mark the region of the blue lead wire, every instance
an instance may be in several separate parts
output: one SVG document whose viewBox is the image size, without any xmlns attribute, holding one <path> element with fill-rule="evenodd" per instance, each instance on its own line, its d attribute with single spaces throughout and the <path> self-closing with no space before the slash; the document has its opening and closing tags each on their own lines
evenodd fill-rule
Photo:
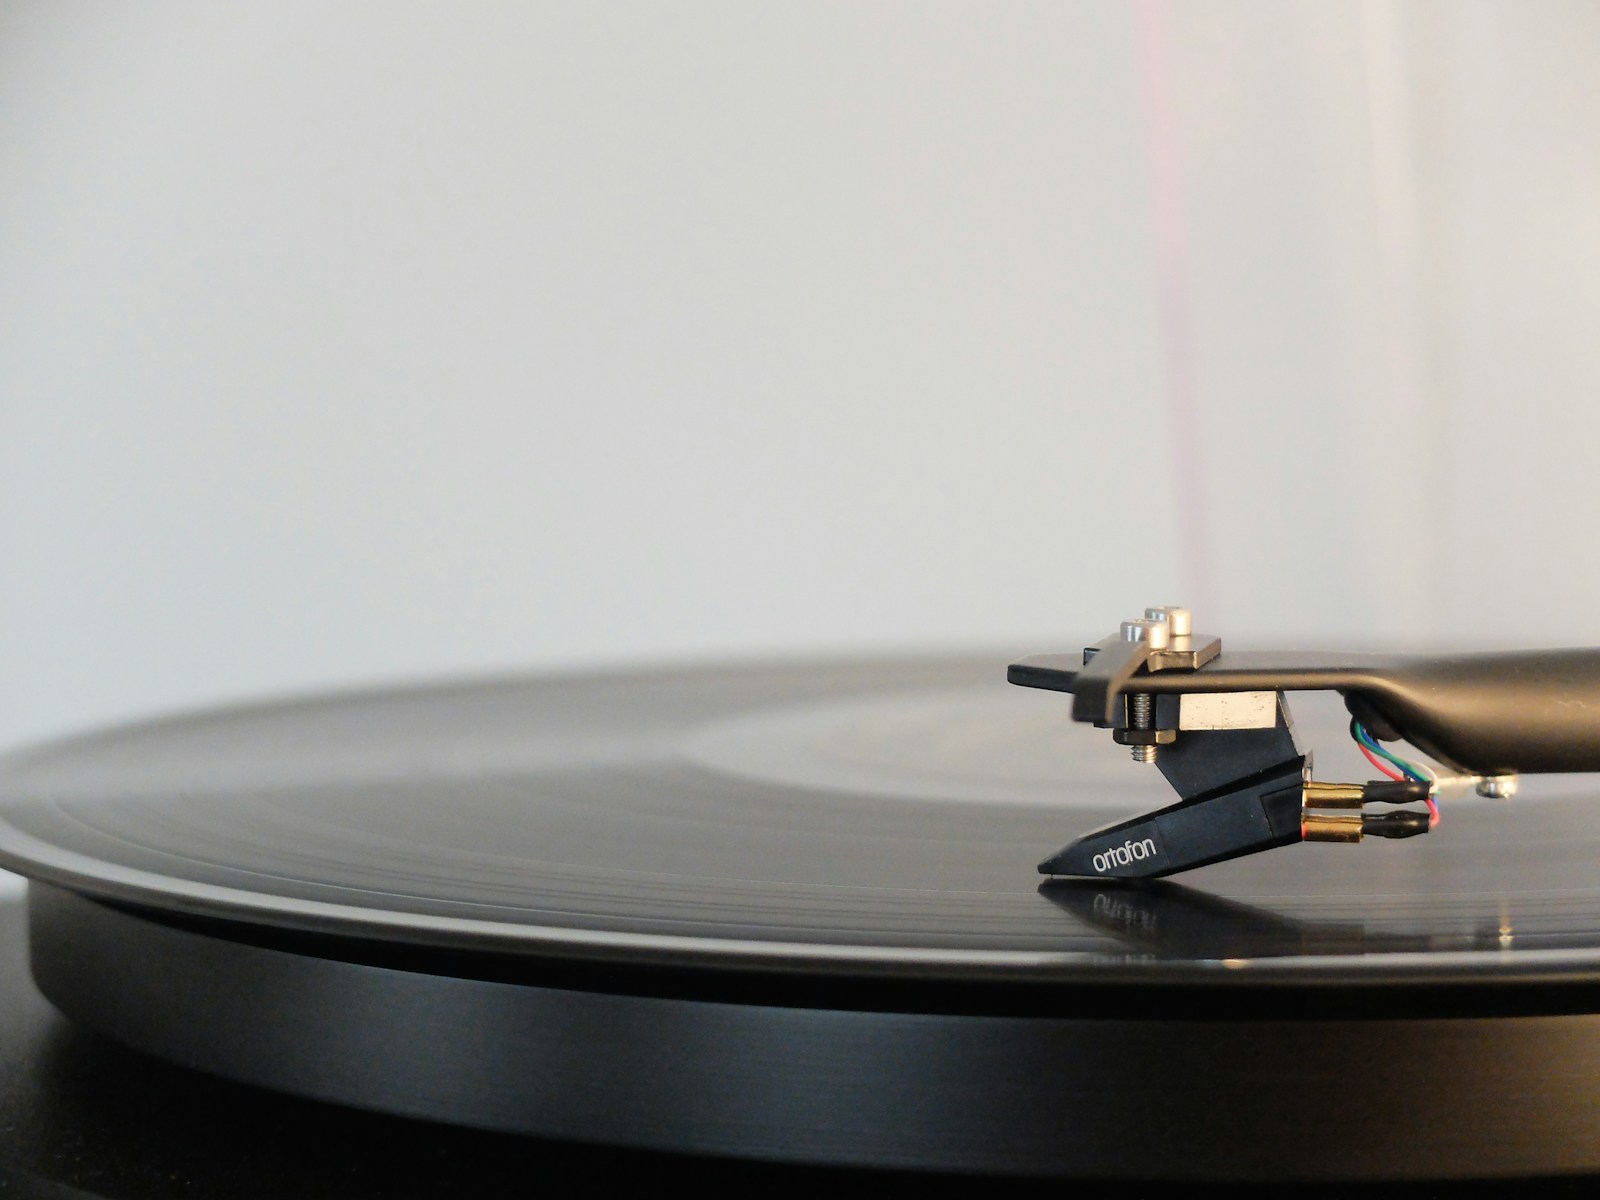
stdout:
<svg viewBox="0 0 1600 1200">
<path fill-rule="evenodd" d="M 1359 721 L 1352 721 L 1352 731 L 1358 741 L 1396 767 L 1408 778 L 1414 781 L 1427 783 L 1432 782 L 1411 764 L 1393 754 L 1379 744 Z"/>
</svg>

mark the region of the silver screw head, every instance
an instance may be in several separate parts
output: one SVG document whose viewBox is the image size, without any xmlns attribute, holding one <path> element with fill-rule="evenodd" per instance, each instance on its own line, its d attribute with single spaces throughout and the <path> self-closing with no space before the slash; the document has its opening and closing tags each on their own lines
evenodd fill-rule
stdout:
<svg viewBox="0 0 1600 1200">
<path fill-rule="evenodd" d="M 1487 778 L 1479 782 L 1476 786 L 1477 794 L 1483 797 L 1494 799 L 1508 799 L 1515 795 L 1518 789 L 1518 777 L 1514 775 Z"/>
<path fill-rule="evenodd" d="M 1121 622 L 1121 636 L 1123 641 L 1148 644 L 1152 650 L 1164 649 L 1170 644 L 1171 632 L 1166 622 L 1158 620 L 1139 619 Z"/>
<path fill-rule="evenodd" d="M 1163 621 L 1173 637 L 1183 637 L 1192 635 L 1192 616 L 1189 609 L 1178 606 L 1153 606 L 1145 609 L 1145 619 Z"/>
</svg>

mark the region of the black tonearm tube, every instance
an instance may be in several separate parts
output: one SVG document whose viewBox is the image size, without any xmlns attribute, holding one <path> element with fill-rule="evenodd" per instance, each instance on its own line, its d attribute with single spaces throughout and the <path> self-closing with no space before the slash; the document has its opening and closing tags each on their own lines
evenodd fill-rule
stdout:
<svg viewBox="0 0 1600 1200">
<path fill-rule="evenodd" d="M 1106 729 L 1140 761 L 1154 763 L 1180 798 L 1174 805 L 1084 835 L 1039 866 L 1047 874 L 1153 878 L 1303 840 L 1355 842 L 1367 836 L 1411 837 L 1436 826 L 1439 773 L 1388 750 L 1383 743 L 1408 742 L 1485 795 L 1509 796 L 1520 774 L 1600 771 L 1600 649 L 1583 648 L 1472 654 L 1400 655 L 1222 650 L 1221 638 L 1195 633 L 1186 608 L 1154 607 L 1079 654 L 1046 654 L 1012 663 L 1007 676 L 1014 684 L 1072 693 L 1072 719 Z M 1345 698 L 1359 748 L 1386 778 L 1359 785 L 1313 781 L 1289 720 L 1286 692 L 1335 690 Z"/>
</svg>

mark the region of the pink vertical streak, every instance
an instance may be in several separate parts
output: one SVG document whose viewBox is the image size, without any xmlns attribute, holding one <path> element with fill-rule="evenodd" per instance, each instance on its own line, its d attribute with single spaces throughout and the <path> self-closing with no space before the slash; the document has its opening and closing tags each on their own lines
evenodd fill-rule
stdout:
<svg viewBox="0 0 1600 1200">
<path fill-rule="evenodd" d="M 1199 418 L 1177 119 L 1174 104 L 1167 15 L 1161 0 L 1136 0 L 1134 7 L 1138 48 L 1138 64 L 1144 109 L 1146 157 L 1151 189 L 1166 416 L 1179 540 L 1180 585 L 1191 599 L 1180 601 L 1202 611 L 1202 621 L 1216 620 L 1209 559 L 1210 539 Z"/>
</svg>

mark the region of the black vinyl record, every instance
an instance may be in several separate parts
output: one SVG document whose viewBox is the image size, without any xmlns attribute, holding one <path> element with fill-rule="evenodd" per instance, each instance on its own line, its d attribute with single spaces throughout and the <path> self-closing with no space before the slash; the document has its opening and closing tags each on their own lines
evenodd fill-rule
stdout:
<svg viewBox="0 0 1600 1200">
<path fill-rule="evenodd" d="M 1145 886 L 1041 880 L 1035 864 L 1085 829 L 1169 802 L 1162 780 L 1096 731 L 1069 722 L 1063 698 L 1007 687 L 999 656 L 609 674 L 398 689 L 225 710 L 123 728 L 14 755 L 0 767 L 0 863 L 34 879 L 34 971 L 46 995 L 70 1015 L 131 1045 L 212 1073 L 345 1104 L 545 1137 L 793 1160 L 1143 1178 L 1428 1177 L 1600 1168 L 1600 1116 L 1559 1106 L 1600 1083 L 1600 1003 L 1600 793 L 1583 777 L 1531 780 L 1515 800 L 1456 799 L 1430 837 L 1395 843 L 1293 846 Z M 1300 715 L 1302 741 L 1337 758 L 1343 722 L 1335 710 Z M 1421 1134 L 1386 1124 L 1425 1094 L 1459 1114 Z M 1319 1106 L 1338 1100 L 1361 1135 L 1330 1142 L 1313 1131 Z M 1164 1132 L 1159 1156 L 1136 1133 L 1157 1116 Z M 1239 1121 L 1219 1124 L 1207 1092 L 1225 1095 Z M 1529 1087 L 1557 1096 L 1528 1118 Z"/>
</svg>

